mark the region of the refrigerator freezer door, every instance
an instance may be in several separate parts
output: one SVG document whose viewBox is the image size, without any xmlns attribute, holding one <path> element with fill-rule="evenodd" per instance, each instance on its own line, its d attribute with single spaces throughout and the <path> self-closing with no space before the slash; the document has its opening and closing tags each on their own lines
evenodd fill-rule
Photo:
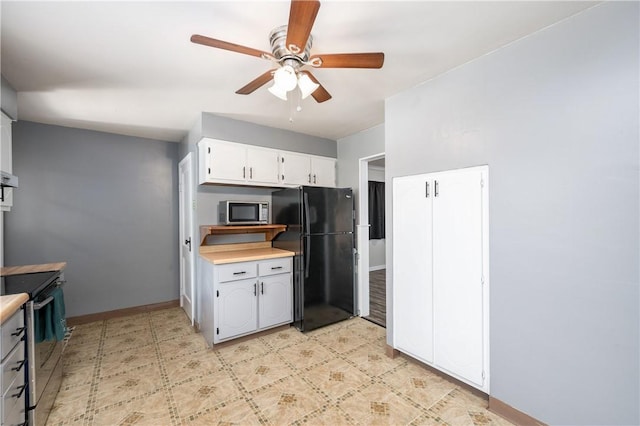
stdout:
<svg viewBox="0 0 640 426">
<path fill-rule="evenodd" d="M 354 206 L 352 190 L 348 188 L 303 187 L 303 210 L 304 224 L 302 232 L 309 234 L 319 234 L 336 233 L 353 232 L 354 216 L 353 217 Z"/>
<path fill-rule="evenodd" d="M 304 236 L 304 260 L 301 265 L 304 269 L 301 273 L 302 287 L 301 291 L 304 305 L 303 317 L 296 325 L 304 332 L 346 319 L 354 315 L 354 306 L 353 233 L 322 235 Z"/>
</svg>

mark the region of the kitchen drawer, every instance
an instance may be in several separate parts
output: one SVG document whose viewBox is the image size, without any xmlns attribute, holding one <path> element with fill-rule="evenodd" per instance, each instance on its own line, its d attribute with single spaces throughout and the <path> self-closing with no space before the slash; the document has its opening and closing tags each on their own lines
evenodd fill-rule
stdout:
<svg viewBox="0 0 640 426">
<path fill-rule="evenodd" d="M 24 315 L 24 310 L 19 308 L 6 322 L 2 324 L 1 331 L 1 356 L 0 360 L 4 360 L 5 358 L 17 343 L 20 342 L 25 334 Z"/>
<path fill-rule="evenodd" d="M 257 262 L 241 262 L 239 263 L 235 263 L 217 266 L 218 280 L 219 282 L 223 282 L 255 278 L 257 275 Z"/>
<path fill-rule="evenodd" d="M 22 340 L 10 353 L 1 365 L 2 374 L 1 393 L 4 395 L 11 383 L 19 376 L 24 383 L 24 376 L 26 367 L 25 360 L 25 345 Z"/>
<path fill-rule="evenodd" d="M 291 272 L 291 257 L 287 257 L 285 258 L 280 258 L 267 261 L 263 261 L 259 263 L 259 276 L 265 276 L 278 274 Z"/>
<path fill-rule="evenodd" d="M 26 414 L 25 412 L 26 406 L 25 400 L 27 392 L 26 388 L 21 394 L 18 386 L 22 386 L 24 383 L 24 379 L 19 384 L 17 379 L 11 385 L 9 389 L 4 393 L 0 402 L 0 413 L 2 413 L 2 418 L 0 422 L 4 426 L 12 426 L 23 425 L 26 419 Z M 13 396 L 19 394 L 21 395 L 19 397 Z"/>
</svg>

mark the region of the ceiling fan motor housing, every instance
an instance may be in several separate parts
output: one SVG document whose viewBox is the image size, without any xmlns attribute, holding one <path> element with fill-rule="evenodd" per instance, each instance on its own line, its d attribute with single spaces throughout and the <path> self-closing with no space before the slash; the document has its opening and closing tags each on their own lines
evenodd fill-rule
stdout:
<svg viewBox="0 0 640 426">
<path fill-rule="evenodd" d="M 310 56 L 310 51 L 312 46 L 313 38 L 310 34 L 304 49 L 300 54 L 295 54 L 288 49 L 286 45 L 287 33 L 288 25 L 283 25 L 272 30 L 269 37 L 273 55 L 281 64 L 293 65 L 296 70 L 303 64 L 307 62 Z"/>
</svg>

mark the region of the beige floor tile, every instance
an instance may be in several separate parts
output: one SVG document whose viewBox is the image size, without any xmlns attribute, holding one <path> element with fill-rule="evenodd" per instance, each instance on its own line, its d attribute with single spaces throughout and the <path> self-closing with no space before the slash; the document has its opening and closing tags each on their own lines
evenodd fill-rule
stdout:
<svg viewBox="0 0 640 426">
<path fill-rule="evenodd" d="M 444 379 L 422 367 L 410 361 L 409 363 L 381 376 L 383 381 L 426 409 L 430 407 L 443 398 L 452 391 L 458 387 L 455 384 Z"/>
<path fill-rule="evenodd" d="M 97 426 L 132 425 L 134 424 L 142 426 L 147 425 L 151 426 L 172 425 L 171 415 L 168 406 L 166 394 L 161 391 L 156 393 L 127 402 L 98 409 L 93 416 L 92 425 Z"/>
<path fill-rule="evenodd" d="M 146 318 L 145 320 L 136 322 L 125 322 L 111 323 L 107 322 L 105 337 L 108 339 L 117 336 L 133 333 L 149 332 L 151 331 L 151 327 L 148 320 Z"/>
<path fill-rule="evenodd" d="M 374 383 L 366 388 L 357 392 L 353 392 L 338 401 L 337 406 L 354 419 L 356 424 L 365 425 L 406 425 L 424 413 L 420 410 L 402 399 L 394 393 L 387 387 L 379 383 Z"/>
<path fill-rule="evenodd" d="M 96 342 L 100 339 L 104 324 L 103 321 L 99 321 L 86 324 L 77 325 L 73 327 L 72 335 L 73 339 L 70 339 L 69 344 L 83 343 L 88 342 Z"/>
<path fill-rule="evenodd" d="M 153 339 L 150 330 L 145 330 L 140 332 L 136 332 L 118 335 L 104 340 L 103 349 L 104 353 L 118 352 L 137 348 L 148 345 L 153 342 Z"/>
<path fill-rule="evenodd" d="M 214 349 L 222 358 L 226 363 L 231 365 L 254 358 L 263 356 L 272 351 L 261 339 L 253 339 L 226 346 L 218 349 Z"/>
<path fill-rule="evenodd" d="M 94 363 L 98 355 L 98 351 L 100 350 L 99 337 L 93 342 L 78 343 L 76 340 L 72 343 L 70 342 L 74 340 L 73 335 L 69 344 L 65 347 L 63 355 L 63 365 L 76 365 L 80 363 Z"/>
<path fill-rule="evenodd" d="M 337 356 L 315 340 L 307 340 L 300 343 L 285 348 L 278 351 L 279 354 L 290 364 L 294 366 L 294 368 L 300 371 L 334 358 Z"/>
<path fill-rule="evenodd" d="M 285 378 L 291 375 L 292 371 L 289 367 L 278 355 L 272 353 L 264 356 L 248 360 L 234 365 L 231 370 L 240 383 L 247 391 L 251 391 Z"/>
<path fill-rule="evenodd" d="M 54 403 L 53 407 L 48 419 L 48 424 L 56 424 L 63 423 L 75 420 L 84 414 L 88 407 L 90 391 L 91 385 L 87 384 L 79 386 L 69 386 L 63 381 L 59 392 Z"/>
<path fill-rule="evenodd" d="M 379 376 L 395 368 L 397 368 L 407 364 L 407 360 L 401 357 L 391 358 L 386 355 L 384 350 L 379 346 L 372 344 L 367 344 L 348 354 L 348 361 L 352 363 L 358 368 L 363 370 L 369 374 L 375 376 Z"/>
<path fill-rule="evenodd" d="M 192 355 L 197 353 L 206 351 L 208 348 L 204 339 L 201 334 L 192 333 L 187 335 L 175 337 L 176 338 L 158 342 L 157 345 L 164 360 L 169 360 Z"/>
<path fill-rule="evenodd" d="M 269 348 L 274 349 L 280 349 L 310 340 L 305 335 L 293 327 L 290 327 L 286 330 L 277 332 L 264 336 L 260 338 Z"/>
<path fill-rule="evenodd" d="M 178 414 L 183 418 L 202 414 L 206 409 L 215 407 L 223 403 L 235 400 L 243 396 L 235 383 L 229 372 L 222 370 L 204 377 L 198 378 L 172 387 L 171 389 L 173 396 L 178 408 Z"/>
<path fill-rule="evenodd" d="M 344 330 L 351 330 L 355 332 L 363 337 L 367 339 L 382 339 L 386 338 L 386 330 L 385 328 L 366 320 L 359 318 L 353 318 L 345 323 Z"/>
<path fill-rule="evenodd" d="M 332 333 L 326 333 L 315 337 L 316 341 L 338 353 L 343 354 L 353 350 L 368 343 L 366 339 L 362 337 L 353 330 L 343 327 Z"/>
<path fill-rule="evenodd" d="M 183 322 L 175 322 L 159 325 L 154 327 L 155 336 L 158 341 L 166 340 L 181 336 L 190 335 L 194 333 L 193 327 L 189 323 Z"/>
<path fill-rule="evenodd" d="M 282 380 L 258 390 L 252 393 L 252 399 L 269 422 L 274 425 L 289 424 L 323 407 L 327 402 L 321 395 L 314 391 L 312 387 L 297 377 L 288 377 Z"/>
<path fill-rule="evenodd" d="M 350 417 L 340 409 L 332 405 L 328 405 L 294 422 L 294 425 L 333 426 L 345 426 L 354 424 Z"/>
<path fill-rule="evenodd" d="M 170 384 L 177 384 L 188 380 L 210 375 L 215 372 L 220 370 L 223 366 L 217 355 L 211 350 L 199 352 L 187 357 L 178 357 L 164 362 L 165 370 Z"/>
<path fill-rule="evenodd" d="M 163 388 L 159 367 L 154 364 L 147 366 L 127 371 L 127 372 L 108 377 L 108 380 L 102 380 L 98 382 L 95 398 L 95 407 L 99 408 L 113 404 L 113 403 L 127 401 L 145 394 L 153 393 Z"/>
<path fill-rule="evenodd" d="M 250 405 L 246 400 L 241 399 L 222 406 L 214 407 L 208 412 L 200 416 L 192 418 L 183 418 L 183 424 L 198 426 L 223 425 L 230 425 L 257 426 L 263 424 Z"/>
<path fill-rule="evenodd" d="M 302 376 L 317 387 L 333 401 L 349 392 L 370 384 L 372 379 L 341 358 L 334 358 L 334 359 L 316 366 L 301 374 Z"/>
<path fill-rule="evenodd" d="M 158 365 L 156 350 L 154 345 L 150 344 L 131 349 L 105 354 L 102 358 L 100 373 L 100 377 L 109 376 L 151 364 Z"/>
<path fill-rule="evenodd" d="M 69 387 L 73 386 L 77 386 L 85 384 L 91 384 L 94 378 L 95 366 L 93 363 L 73 363 L 68 365 L 63 365 L 63 380 L 61 386 L 65 386 Z"/>
</svg>

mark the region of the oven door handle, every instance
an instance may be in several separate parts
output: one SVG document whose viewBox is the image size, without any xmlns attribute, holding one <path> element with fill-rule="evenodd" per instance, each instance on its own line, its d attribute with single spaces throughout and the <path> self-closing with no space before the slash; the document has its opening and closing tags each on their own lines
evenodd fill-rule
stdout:
<svg viewBox="0 0 640 426">
<path fill-rule="evenodd" d="M 48 304 L 54 300 L 53 296 L 49 296 L 43 301 L 38 303 L 34 303 L 33 305 L 33 309 L 35 310 L 39 310 L 41 309 Z"/>
</svg>

